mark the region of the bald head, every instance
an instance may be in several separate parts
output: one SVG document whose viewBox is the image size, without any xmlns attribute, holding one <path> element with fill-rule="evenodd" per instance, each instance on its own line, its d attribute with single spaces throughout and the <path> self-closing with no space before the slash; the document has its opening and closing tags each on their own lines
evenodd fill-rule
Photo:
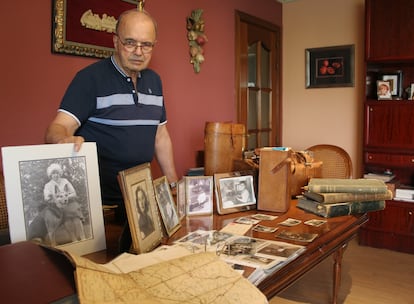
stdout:
<svg viewBox="0 0 414 304">
<path fill-rule="evenodd" d="M 157 24 L 154 18 L 148 13 L 144 10 L 145 11 L 139 11 L 135 9 L 131 9 L 131 10 L 124 11 L 119 17 L 116 26 L 116 34 L 118 35 L 120 30 L 124 27 L 125 27 L 127 23 L 131 21 L 136 22 L 151 22 L 153 26 L 154 33 L 156 38 L 157 34 Z"/>
</svg>

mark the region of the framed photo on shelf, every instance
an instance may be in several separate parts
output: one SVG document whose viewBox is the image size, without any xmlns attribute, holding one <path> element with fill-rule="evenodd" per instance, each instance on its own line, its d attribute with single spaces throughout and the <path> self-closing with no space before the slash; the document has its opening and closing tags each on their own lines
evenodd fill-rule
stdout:
<svg viewBox="0 0 414 304">
<path fill-rule="evenodd" d="M 306 68 L 306 88 L 320 88 L 343 87 L 354 87 L 354 45 L 340 45 L 342 46 L 337 46 L 317 48 L 310 48 L 305 50 Z"/>
<path fill-rule="evenodd" d="M 185 176 L 186 189 L 187 209 L 187 216 L 200 215 L 208 215 L 213 213 L 213 176 Z"/>
<path fill-rule="evenodd" d="M 163 234 L 156 201 L 151 173 L 150 164 L 146 163 L 119 172 L 118 178 L 124 199 L 127 216 L 131 234 L 132 242 L 131 251 L 137 254 L 142 253 L 149 252 L 160 244 Z"/>
<path fill-rule="evenodd" d="M 380 80 L 384 81 L 388 81 L 390 86 L 390 91 L 392 98 L 401 98 L 402 96 L 402 71 L 395 71 L 391 72 L 387 72 L 381 73 Z"/>
<path fill-rule="evenodd" d="M 377 96 L 378 100 L 390 100 L 392 99 L 391 88 L 391 82 L 389 81 L 378 80 L 377 83 Z"/>
<path fill-rule="evenodd" d="M 36 241 L 48 246 L 58 247 L 69 252 L 81 255 L 106 249 L 104 224 L 101 199 L 96 144 L 91 142 L 84 142 L 79 152 L 74 152 L 73 144 L 58 144 L 36 145 L 2 147 L 3 169 L 5 185 L 10 238 L 12 243 L 23 241 Z"/>
<path fill-rule="evenodd" d="M 253 175 L 241 175 L 237 172 L 233 172 L 231 173 L 224 173 L 214 174 L 215 188 L 217 207 L 217 212 L 220 214 L 225 214 L 249 210 L 256 209 L 256 199 L 254 185 Z"/>
<path fill-rule="evenodd" d="M 411 83 L 410 89 L 410 93 L 409 98 L 410 100 L 414 100 L 414 83 Z"/>
<path fill-rule="evenodd" d="M 174 234 L 181 226 L 180 220 L 178 216 L 174 200 L 171 193 L 169 184 L 165 176 L 164 176 L 157 179 L 153 181 L 155 190 L 157 202 L 167 235 L 170 236 Z"/>
</svg>

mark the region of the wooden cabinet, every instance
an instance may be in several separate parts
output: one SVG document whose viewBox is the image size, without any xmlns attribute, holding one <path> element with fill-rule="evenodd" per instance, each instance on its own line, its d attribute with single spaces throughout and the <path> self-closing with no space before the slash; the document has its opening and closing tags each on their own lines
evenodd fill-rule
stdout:
<svg viewBox="0 0 414 304">
<path fill-rule="evenodd" d="M 372 61 L 397 60 L 414 60 L 414 42 L 412 38 L 414 37 L 414 1 L 410 0 L 367 0 L 366 3 L 366 59 Z"/>
<path fill-rule="evenodd" d="M 395 201 L 387 201 L 387 205 L 386 210 L 369 213 L 369 221 L 359 230 L 359 240 L 360 244 L 410 253 L 414 253 L 414 204 L 410 203 Z"/>
<path fill-rule="evenodd" d="M 414 83 L 414 0 L 366 0 L 366 98 L 365 102 L 363 155 L 364 173 L 372 172 L 379 173 L 389 170 L 393 172 L 401 184 L 414 185 L 414 100 L 408 100 L 410 93 L 407 89 Z M 385 210 L 369 213 L 369 222 L 360 229 L 359 238 L 359 244 L 411 253 L 414 253 L 414 202 L 388 201 Z M 401 89 L 398 95 L 391 100 L 377 100 L 376 91 L 377 80 L 383 80 L 381 75 L 401 73 L 400 85 Z"/>
</svg>

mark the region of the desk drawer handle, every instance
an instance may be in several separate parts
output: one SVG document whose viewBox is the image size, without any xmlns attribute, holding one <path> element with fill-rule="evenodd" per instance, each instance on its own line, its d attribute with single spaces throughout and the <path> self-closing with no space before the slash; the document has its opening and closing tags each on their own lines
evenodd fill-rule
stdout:
<svg viewBox="0 0 414 304">
<path fill-rule="evenodd" d="M 410 216 L 414 213 L 411 211 L 409 211 L 408 214 Z"/>
</svg>

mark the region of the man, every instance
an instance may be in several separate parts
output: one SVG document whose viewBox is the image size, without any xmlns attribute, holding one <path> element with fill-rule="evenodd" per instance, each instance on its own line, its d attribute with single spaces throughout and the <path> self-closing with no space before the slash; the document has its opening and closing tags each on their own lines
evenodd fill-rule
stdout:
<svg viewBox="0 0 414 304">
<path fill-rule="evenodd" d="M 66 91 L 57 114 L 46 131 L 46 143 L 74 143 L 75 150 L 79 150 L 83 141 L 92 141 L 97 143 L 103 204 L 118 205 L 117 216 L 120 221 L 125 219 L 125 209 L 120 189 L 117 180 L 117 175 L 119 171 L 153 160 L 154 154 L 171 186 L 176 184 L 177 176 L 174 164 L 172 142 L 166 125 L 167 121 L 162 92 L 162 84 L 158 74 L 147 68 L 152 56 L 157 34 L 156 23 L 147 12 L 132 10 L 122 13 L 118 20 L 113 40 L 115 51 L 113 56 L 93 64 L 77 73 Z"/>
</svg>

